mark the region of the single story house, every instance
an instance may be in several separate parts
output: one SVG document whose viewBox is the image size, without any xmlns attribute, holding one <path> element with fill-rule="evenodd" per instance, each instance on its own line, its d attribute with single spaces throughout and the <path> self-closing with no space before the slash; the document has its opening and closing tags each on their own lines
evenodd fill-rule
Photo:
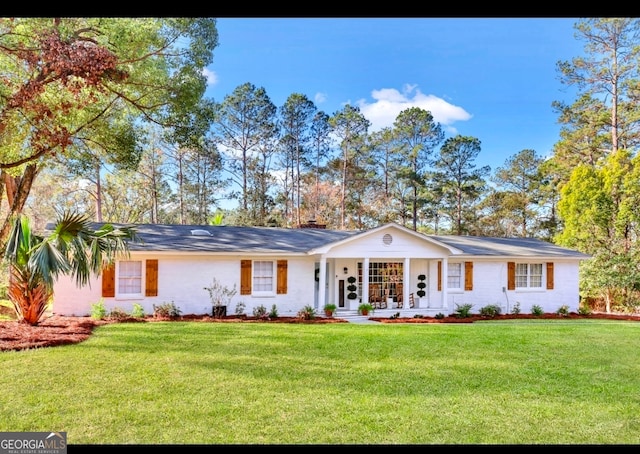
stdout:
<svg viewBox="0 0 640 454">
<path fill-rule="evenodd" d="M 214 279 L 228 288 L 238 290 L 227 306 L 227 314 L 234 314 L 239 303 L 245 303 L 245 314 L 252 315 L 254 308 L 262 306 L 270 311 L 274 304 L 280 316 L 295 316 L 304 306 L 313 306 L 321 316 L 325 303 L 334 303 L 337 307 L 336 317 L 356 314 L 360 302 L 369 301 L 376 307 L 376 317 L 400 312 L 402 316 L 453 314 L 459 305 L 472 304 L 472 314 L 489 305 L 499 305 L 504 313 L 512 312 L 516 304 L 522 313 L 529 313 L 535 304 L 547 312 L 554 312 L 566 304 L 571 312 L 579 308 L 579 263 L 590 256 L 532 238 L 507 238 L 428 235 L 391 223 L 364 231 L 329 230 L 312 222 L 296 228 L 169 225 L 147 224 L 135 225 L 141 242 L 130 243 L 130 255 L 92 279 L 89 286 L 78 288 L 73 280 L 66 276 L 61 277 L 54 286 L 53 313 L 60 315 L 90 315 L 93 304 L 102 301 L 108 310 L 115 308 L 130 312 L 136 303 L 141 305 L 147 314 L 152 314 L 154 305 L 173 303 L 184 314 L 211 314 L 213 307 L 207 291 Z"/>
</svg>

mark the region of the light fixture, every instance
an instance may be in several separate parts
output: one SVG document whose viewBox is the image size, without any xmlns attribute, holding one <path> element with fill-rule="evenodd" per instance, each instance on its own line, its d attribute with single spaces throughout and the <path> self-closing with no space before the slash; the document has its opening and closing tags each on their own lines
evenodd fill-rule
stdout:
<svg viewBox="0 0 640 454">
<path fill-rule="evenodd" d="M 349 268 L 345 267 L 343 269 L 345 275 L 348 274 L 348 269 Z"/>
</svg>

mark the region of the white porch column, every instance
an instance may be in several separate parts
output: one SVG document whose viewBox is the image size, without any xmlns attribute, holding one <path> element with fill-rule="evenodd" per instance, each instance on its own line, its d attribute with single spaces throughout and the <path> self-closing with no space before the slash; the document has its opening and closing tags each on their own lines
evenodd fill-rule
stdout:
<svg viewBox="0 0 640 454">
<path fill-rule="evenodd" d="M 323 254 L 320 259 L 319 267 L 319 277 L 318 300 L 318 306 L 320 306 L 315 309 L 323 309 L 325 302 L 325 291 L 327 279 L 326 272 L 326 258 Z"/>
<path fill-rule="evenodd" d="M 403 308 L 405 310 L 410 309 L 409 304 L 409 295 L 411 292 L 409 287 L 410 283 L 410 259 L 406 257 L 404 258 L 403 273 L 403 296 L 402 294 Z"/>
<path fill-rule="evenodd" d="M 369 264 L 370 262 L 368 257 L 363 258 L 363 268 L 362 287 L 363 285 L 362 292 L 362 302 L 364 303 L 369 301 Z"/>
<path fill-rule="evenodd" d="M 441 302 L 442 308 L 447 309 L 446 314 L 444 315 L 448 315 L 447 295 L 448 283 L 448 259 L 443 257 L 442 262 L 442 280 L 441 284 L 442 290 L 442 300 Z"/>
</svg>

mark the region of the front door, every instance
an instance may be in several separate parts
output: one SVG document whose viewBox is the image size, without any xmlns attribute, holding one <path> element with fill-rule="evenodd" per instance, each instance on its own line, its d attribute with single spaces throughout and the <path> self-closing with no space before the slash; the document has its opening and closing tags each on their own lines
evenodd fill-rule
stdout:
<svg viewBox="0 0 640 454">
<path fill-rule="evenodd" d="M 343 308 L 345 307 L 345 281 L 346 280 L 342 279 L 338 281 L 338 307 Z"/>
</svg>

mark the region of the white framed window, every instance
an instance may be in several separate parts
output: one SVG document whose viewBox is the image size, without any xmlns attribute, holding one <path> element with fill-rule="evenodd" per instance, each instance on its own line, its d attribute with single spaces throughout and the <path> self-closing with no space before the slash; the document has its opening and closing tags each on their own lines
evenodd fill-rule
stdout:
<svg viewBox="0 0 640 454">
<path fill-rule="evenodd" d="M 142 284 L 143 280 L 143 270 L 142 261 L 118 261 L 116 269 L 116 281 L 117 297 L 143 297 L 143 292 Z"/>
<path fill-rule="evenodd" d="M 462 290 L 462 282 L 463 284 L 462 276 L 462 263 L 448 263 L 447 274 L 447 288 L 455 290 Z"/>
<path fill-rule="evenodd" d="M 543 283 L 543 263 L 516 263 L 515 278 L 516 288 L 525 289 L 542 289 Z"/>
<path fill-rule="evenodd" d="M 252 287 L 254 295 L 275 295 L 275 275 L 276 277 L 275 261 L 267 260 L 261 261 L 253 260 L 253 272 L 252 274 L 253 278 Z"/>
</svg>

